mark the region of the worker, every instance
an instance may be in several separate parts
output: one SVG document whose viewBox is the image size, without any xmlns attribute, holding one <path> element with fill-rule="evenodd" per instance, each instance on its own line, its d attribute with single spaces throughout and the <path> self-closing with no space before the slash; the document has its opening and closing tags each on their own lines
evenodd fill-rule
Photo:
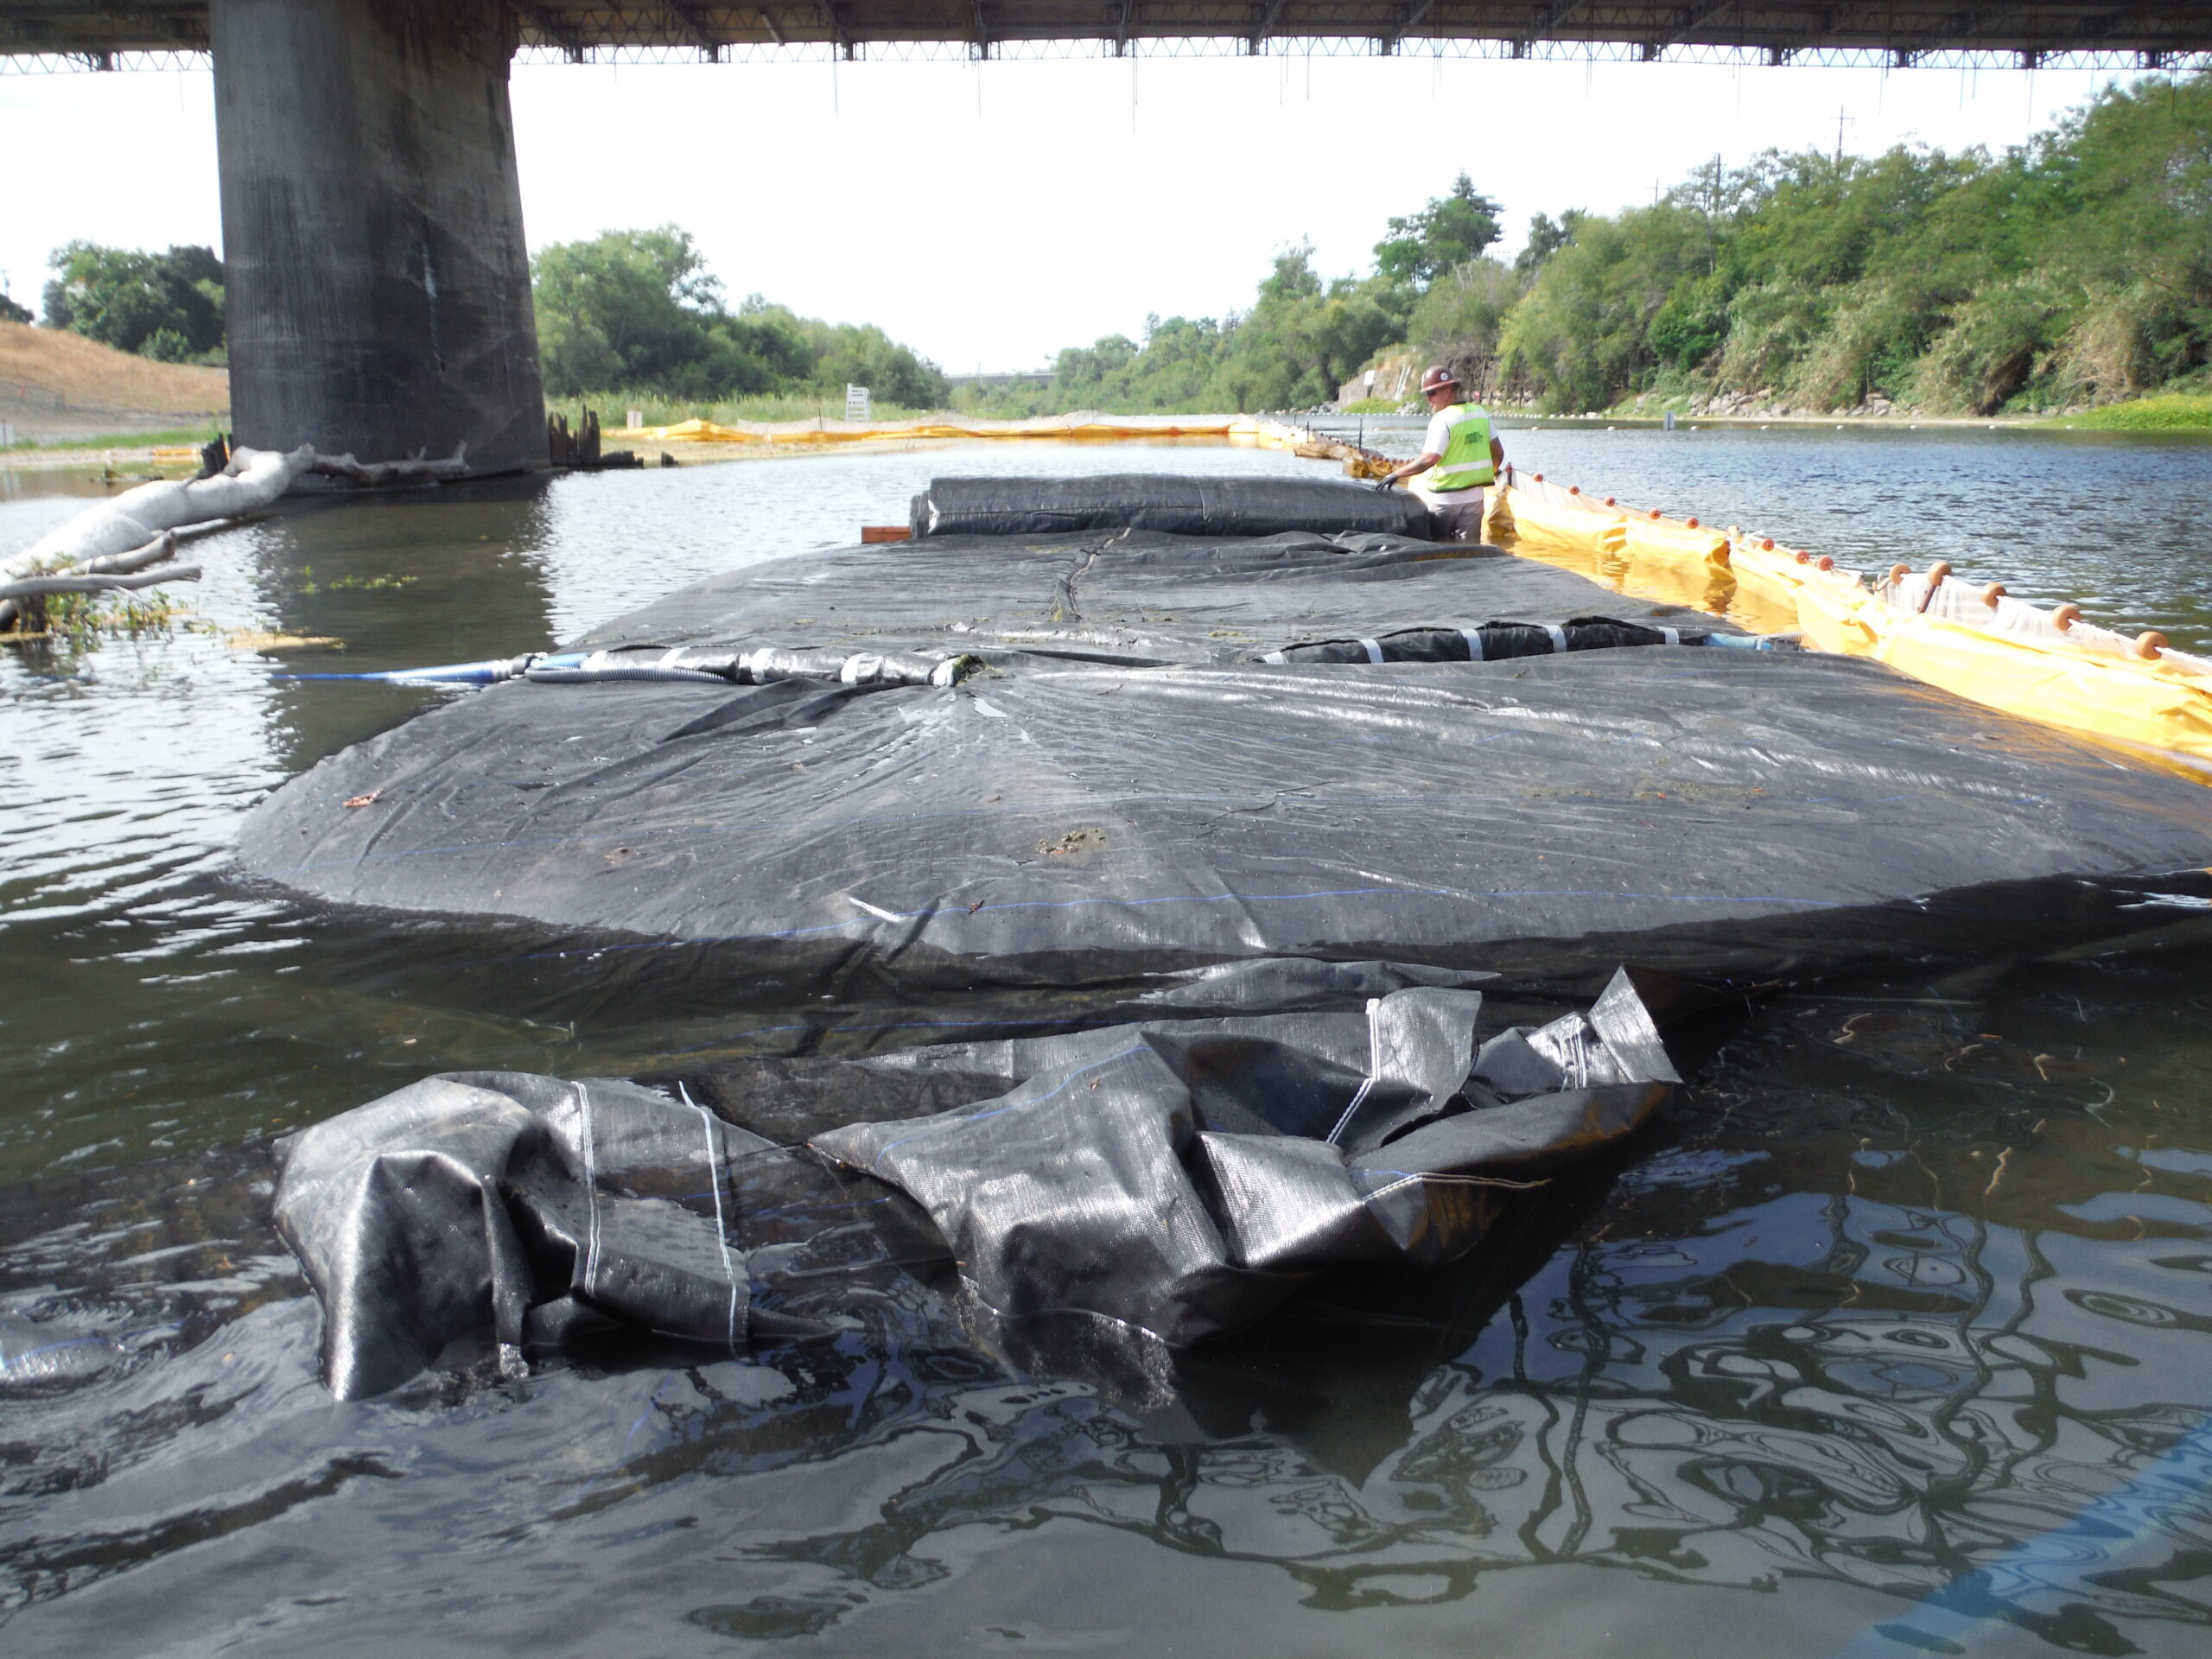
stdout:
<svg viewBox="0 0 2212 1659">
<path fill-rule="evenodd" d="M 1491 416 L 1479 404 L 1459 402 L 1460 385 L 1448 367 L 1440 365 L 1428 367 L 1422 378 L 1422 392 L 1434 413 L 1425 434 L 1422 454 L 1384 476 L 1376 486 L 1385 491 L 1424 472 L 1428 476 L 1408 487 L 1428 505 L 1438 530 L 1453 540 L 1478 543 L 1482 538 L 1486 493 L 1504 458 L 1503 446 L 1494 434 Z"/>
</svg>

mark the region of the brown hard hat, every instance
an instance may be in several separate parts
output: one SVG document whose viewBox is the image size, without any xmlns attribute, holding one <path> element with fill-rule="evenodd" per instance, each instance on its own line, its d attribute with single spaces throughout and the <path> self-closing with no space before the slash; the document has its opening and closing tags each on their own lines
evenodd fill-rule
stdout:
<svg viewBox="0 0 2212 1659">
<path fill-rule="evenodd" d="M 1435 365 L 1427 369 L 1422 378 L 1421 388 L 1425 392 L 1446 386 L 1456 386 L 1459 384 L 1456 376 L 1444 365 Z"/>
</svg>

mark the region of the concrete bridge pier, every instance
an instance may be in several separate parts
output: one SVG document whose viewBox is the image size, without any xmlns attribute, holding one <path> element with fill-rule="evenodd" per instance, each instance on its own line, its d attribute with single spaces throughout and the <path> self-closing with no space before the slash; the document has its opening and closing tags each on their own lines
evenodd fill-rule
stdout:
<svg viewBox="0 0 2212 1659">
<path fill-rule="evenodd" d="M 541 382 L 508 92 L 515 16 L 500 0 L 210 0 L 209 23 L 215 87 L 233 423 L 238 442 L 257 447 L 314 446 L 374 461 L 425 449 L 437 459 L 465 442 L 472 471 L 502 473 L 547 462 Z"/>
</svg>

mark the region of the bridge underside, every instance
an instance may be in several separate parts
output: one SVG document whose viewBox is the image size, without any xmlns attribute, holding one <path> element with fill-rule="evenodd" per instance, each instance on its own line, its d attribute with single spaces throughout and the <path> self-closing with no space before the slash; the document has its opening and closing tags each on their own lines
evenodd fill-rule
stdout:
<svg viewBox="0 0 2212 1659">
<path fill-rule="evenodd" d="M 1646 60 L 1725 53 L 1775 63 L 1848 60 L 1910 64 L 1966 55 L 2029 66 L 2055 60 L 2156 67 L 2212 62 L 2212 6 L 2075 0 L 1975 5 L 1959 0 L 1896 0 L 1856 4 L 1799 0 L 1688 0 L 1683 3 L 1567 3 L 1560 0 L 781 0 L 747 7 L 684 0 L 622 6 L 563 0 L 531 4 L 499 3 L 505 30 L 517 50 L 580 60 L 629 54 L 721 56 L 810 50 L 858 57 L 925 47 L 952 48 L 978 56 L 1023 54 L 1041 46 L 1088 42 L 1109 53 L 1179 41 L 1262 52 L 1273 41 L 1339 42 L 1373 51 L 1430 51 L 1452 47 L 1500 56 L 1551 56 L 1564 49 Z M 0 56 L 69 58 L 87 67 L 125 67 L 134 54 L 196 54 L 210 50 L 209 0 L 0 0 Z M 394 11 L 434 11 L 427 0 L 397 0 Z"/>
</svg>

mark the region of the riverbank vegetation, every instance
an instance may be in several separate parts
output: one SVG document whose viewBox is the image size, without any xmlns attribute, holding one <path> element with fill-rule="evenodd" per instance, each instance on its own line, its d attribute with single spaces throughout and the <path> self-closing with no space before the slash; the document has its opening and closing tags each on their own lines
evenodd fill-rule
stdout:
<svg viewBox="0 0 2212 1659">
<path fill-rule="evenodd" d="M 1904 146 L 1872 158 L 1768 154 L 1742 169 L 1707 168 L 1651 207 L 1580 220 L 1486 340 L 1475 329 L 1467 343 L 1493 348 L 1503 375 L 1553 410 L 1603 408 L 1635 391 L 1661 391 L 1711 409 L 1750 402 L 1827 410 L 1887 404 L 1944 413 L 2029 412 L 2098 404 L 2202 383 L 2212 347 L 2212 78 L 2108 88 L 2046 132 L 2001 156 Z"/>
<path fill-rule="evenodd" d="M 555 401 L 585 399 L 601 408 L 652 406 L 678 420 L 717 410 L 776 407 L 788 414 L 747 413 L 739 418 L 795 418 L 832 399 L 842 415 L 846 385 L 868 385 L 880 404 L 923 409 L 944 407 L 950 389 L 941 368 L 872 325 L 830 322 L 802 316 L 753 294 L 732 308 L 688 232 L 668 224 L 653 229 L 611 231 L 589 240 L 548 245 L 531 261 L 537 326 L 546 394 Z"/>
<path fill-rule="evenodd" d="M 1605 410 L 1630 401 L 1707 412 L 1909 409 L 1957 416 L 2076 410 L 2161 391 L 2212 392 L 2212 76 L 2110 86 L 2045 132 L 2000 155 L 1904 145 L 1872 158 L 1768 152 L 1741 168 L 1703 168 L 1649 208 L 1535 218 L 1527 244 L 1510 263 L 1492 255 L 1497 209 L 1462 179 L 1451 196 L 1392 226 L 1369 276 L 1323 279 L 1303 246 L 1280 254 L 1249 311 L 1219 319 L 1150 318 L 1142 342 L 1114 336 L 1060 353 L 1051 385 L 993 401 L 1027 414 L 1088 405 L 1133 410 L 1297 408 L 1323 402 L 1361 365 L 1397 354 L 1453 363 L 1484 395 L 1560 412 Z M 2108 420 L 2135 430 L 2196 423 L 2185 404 L 2161 404 Z"/>
</svg>

